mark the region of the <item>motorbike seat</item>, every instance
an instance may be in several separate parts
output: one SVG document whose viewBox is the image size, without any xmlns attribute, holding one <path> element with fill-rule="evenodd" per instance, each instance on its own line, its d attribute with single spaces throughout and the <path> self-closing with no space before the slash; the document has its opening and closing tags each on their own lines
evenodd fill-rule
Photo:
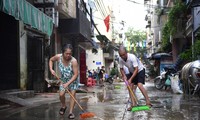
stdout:
<svg viewBox="0 0 200 120">
<path fill-rule="evenodd" d="M 165 71 L 170 71 L 168 72 L 175 73 L 176 71 L 176 69 L 172 66 L 166 66 L 168 67 L 164 67 Z"/>
</svg>

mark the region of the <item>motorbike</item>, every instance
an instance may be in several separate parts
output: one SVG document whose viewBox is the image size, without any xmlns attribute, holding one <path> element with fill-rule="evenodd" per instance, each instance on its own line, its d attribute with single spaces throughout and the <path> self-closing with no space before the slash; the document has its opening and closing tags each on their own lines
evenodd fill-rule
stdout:
<svg viewBox="0 0 200 120">
<path fill-rule="evenodd" d="M 115 75 L 110 75 L 107 77 L 105 77 L 105 82 L 107 82 L 111 84 L 113 83 Z"/>
<path fill-rule="evenodd" d="M 157 76 L 154 80 L 154 84 L 156 88 L 156 89 L 161 90 L 164 86 L 165 88 L 166 90 L 168 86 L 169 88 L 170 86 L 170 81 L 171 83 L 170 76 L 174 76 L 176 72 L 176 70 L 172 67 L 164 67 L 163 71 L 161 72 L 160 76 Z"/>
</svg>

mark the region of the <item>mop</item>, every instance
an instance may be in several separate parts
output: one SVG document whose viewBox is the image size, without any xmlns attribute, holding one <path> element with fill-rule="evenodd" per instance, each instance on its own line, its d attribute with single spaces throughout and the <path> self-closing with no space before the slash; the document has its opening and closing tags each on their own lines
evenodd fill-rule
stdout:
<svg viewBox="0 0 200 120">
<path fill-rule="evenodd" d="M 82 114 L 81 112 L 80 116 L 82 119 L 94 117 L 96 115 L 94 113 L 90 112 L 86 112 L 83 108 L 78 102 L 76 99 L 68 89 L 67 87 L 66 89 L 65 89 L 72 98 L 76 103 L 82 111 Z M 61 81 L 59 77 L 56 75 L 56 78 L 60 81 Z"/>
<path fill-rule="evenodd" d="M 140 106 L 138 105 L 138 101 L 135 94 L 133 92 L 130 86 L 129 85 L 128 81 L 126 80 L 124 80 L 127 87 L 131 94 L 134 99 L 134 101 L 135 101 L 137 106 L 134 106 L 131 111 L 133 112 L 146 110 L 150 110 L 150 107 L 146 105 Z"/>
</svg>

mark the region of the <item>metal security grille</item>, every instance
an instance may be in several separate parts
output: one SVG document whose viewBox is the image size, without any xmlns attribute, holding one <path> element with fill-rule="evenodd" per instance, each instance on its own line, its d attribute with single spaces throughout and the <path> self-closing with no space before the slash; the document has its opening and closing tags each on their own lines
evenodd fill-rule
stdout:
<svg viewBox="0 0 200 120">
<path fill-rule="evenodd" d="M 43 92 L 45 88 L 44 83 L 44 54 L 43 39 L 35 37 L 30 37 L 29 35 L 28 39 L 27 44 L 28 42 L 28 50 L 27 54 L 28 60 L 28 79 L 27 88 L 36 92 Z"/>
</svg>

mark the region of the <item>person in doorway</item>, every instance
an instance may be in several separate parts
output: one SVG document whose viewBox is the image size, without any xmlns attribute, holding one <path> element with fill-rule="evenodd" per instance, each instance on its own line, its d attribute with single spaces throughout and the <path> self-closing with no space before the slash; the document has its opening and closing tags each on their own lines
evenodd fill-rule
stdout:
<svg viewBox="0 0 200 120">
<path fill-rule="evenodd" d="M 136 87 L 134 88 L 135 90 L 137 86 L 138 87 L 142 93 L 145 98 L 147 107 L 148 106 L 151 107 L 152 105 L 150 101 L 149 97 L 146 90 L 143 86 L 144 83 L 145 85 L 145 70 L 143 65 L 139 59 L 133 54 L 127 53 L 127 51 L 124 46 L 120 46 L 120 47 L 118 52 L 120 57 L 119 60 L 120 71 L 122 75 L 122 79 L 128 81 L 130 86 L 132 90 L 135 84 Z M 131 111 L 132 107 L 136 105 L 136 104 L 133 97 L 130 93 L 130 91 L 129 90 L 129 94 L 131 97 L 132 105 L 126 110 Z M 125 74 L 124 67 L 125 65 L 128 68 L 130 76 L 128 78 Z"/>
<path fill-rule="evenodd" d="M 65 95 L 66 89 L 70 89 L 69 90 L 75 98 L 76 94 L 76 90 L 77 90 L 79 85 L 78 80 L 78 63 L 76 59 L 72 56 L 72 45 L 70 44 L 64 44 L 62 48 L 62 52 L 61 54 L 57 54 L 54 56 L 50 58 L 49 63 L 49 68 L 52 75 L 57 76 L 56 72 L 53 69 L 53 63 L 56 61 L 58 61 L 58 64 L 61 76 L 60 79 L 62 81 L 59 87 L 59 93 L 61 105 L 62 106 L 60 109 L 59 113 L 60 115 L 64 115 L 66 108 L 67 108 L 65 99 Z M 74 119 L 75 117 L 73 113 L 74 105 L 75 105 L 75 101 L 70 97 L 70 106 L 68 118 L 70 119 Z"/>
</svg>

